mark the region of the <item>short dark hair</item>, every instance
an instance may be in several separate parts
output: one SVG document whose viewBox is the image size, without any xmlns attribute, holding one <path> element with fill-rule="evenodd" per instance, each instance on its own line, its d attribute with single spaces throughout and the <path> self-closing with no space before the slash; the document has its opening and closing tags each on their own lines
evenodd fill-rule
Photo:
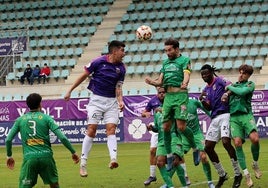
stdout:
<svg viewBox="0 0 268 188">
<path fill-rule="evenodd" d="M 172 45 L 174 49 L 175 48 L 179 48 L 179 41 L 173 38 L 169 38 L 165 41 L 164 45 Z"/>
<path fill-rule="evenodd" d="M 38 109 L 42 100 L 42 98 L 40 94 L 35 93 L 31 93 L 26 99 L 26 103 L 27 105 L 30 109 L 31 110 Z"/>
<path fill-rule="evenodd" d="M 121 47 L 125 47 L 125 44 L 123 42 L 115 40 L 114 40 L 109 43 L 108 44 L 108 52 L 111 53 L 112 53 L 112 52 L 116 47 L 117 49 Z"/>
<path fill-rule="evenodd" d="M 238 70 L 241 71 L 241 70 L 245 73 L 251 75 L 253 74 L 254 70 L 252 66 L 246 64 L 242 64 L 239 68 Z"/>
</svg>

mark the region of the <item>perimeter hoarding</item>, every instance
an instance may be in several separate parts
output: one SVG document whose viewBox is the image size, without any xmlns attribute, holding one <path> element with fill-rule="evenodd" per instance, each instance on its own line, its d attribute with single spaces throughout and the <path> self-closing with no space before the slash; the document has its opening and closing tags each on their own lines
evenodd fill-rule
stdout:
<svg viewBox="0 0 268 188">
<path fill-rule="evenodd" d="M 86 109 L 89 99 L 81 98 L 83 99 L 72 99 L 67 102 L 63 100 L 43 100 L 42 105 L 42 111 L 47 114 L 53 117 L 59 125 L 61 129 L 72 143 L 81 143 L 84 137 L 87 125 L 86 120 L 87 116 Z M 153 118 L 142 118 L 140 114 L 145 107 L 152 96 L 153 95 L 142 95 L 138 96 L 124 96 L 125 107 L 124 111 L 120 114 L 120 121 L 116 133 L 118 142 L 141 142 L 150 140 L 150 133 L 146 129 L 146 124 L 153 122 Z M 16 118 L 28 112 L 25 101 L 13 101 L 11 102 L 0 102 L 0 145 L 4 145 L 4 141 L 12 126 Z M 252 103 L 253 110 L 259 133 L 261 137 L 268 137 L 268 91 L 264 90 L 254 91 Z M 101 121 L 99 126 L 98 126 L 96 138 L 93 140 L 96 142 L 106 142 L 106 133 L 105 126 Z M 198 112 L 201 128 L 205 134 L 210 122 L 210 118 L 205 115 L 200 109 Z M 59 143 L 59 140 L 51 133 L 51 143 Z M 20 138 L 19 136 L 14 139 L 14 144 L 21 144 Z M 190 94 L 190 97 L 198 99 L 199 93 Z"/>
</svg>

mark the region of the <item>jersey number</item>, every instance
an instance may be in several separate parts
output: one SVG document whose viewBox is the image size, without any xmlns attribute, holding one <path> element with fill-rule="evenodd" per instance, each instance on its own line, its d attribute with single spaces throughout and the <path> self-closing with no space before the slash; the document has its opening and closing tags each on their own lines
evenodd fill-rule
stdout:
<svg viewBox="0 0 268 188">
<path fill-rule="evenodd" d="M 33 132 L 28 135 L 30 136 L 35 136 L 36 134 L 36 122 L 34 121 L 30 121 L 32 120 L 28 121 L 29 125 L 29 127 L 32 131 L 30 132 Z"/>
</svg>

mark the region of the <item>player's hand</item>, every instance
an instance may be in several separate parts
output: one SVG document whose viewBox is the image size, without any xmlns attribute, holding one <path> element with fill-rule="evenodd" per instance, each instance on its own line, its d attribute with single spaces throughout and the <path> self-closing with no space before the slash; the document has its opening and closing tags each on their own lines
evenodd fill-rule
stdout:
<svg viewBox="0 0 268 188">
<path fill-rule="evenodd" d="M 118 107 L 120 111 L 123 111 L 124 107 L 125 106 L 123 101 L 118 103 Z"/>
<path fill-rule="evenodd" d="M 202 92 L 199 97 L 200 102 L 201 101 L 205 101 L 207 96 L 206 92 Z"/>
<path fill-rule="evenodd" d="M 65 100 L 68 101 L 69 101 L 71 94 L 70 92 L 67 92 L 64 97 Z"/>
<path fill-rule="evenodd" d="M 224 93 L 221 98 L 221 100 L 224 104 L 225 103 L 228 101 L 228 93 Z"/>
<path fill-rule="evenodd" d="M 153 126 L 151 123 L 147 125 L 146 126 L 148 131 L 151 131 Z"/>
<path fill-rule="evenodd" d="M 11 157 L 9 157 L 6 162 L 8 168 L 12 170 L 14 169 L 15 164 L 15 160 Z"/>
<path fill-rule="evenodd" d="M 151 84 L 152 80 L 152 79 L 148 77 L 145 78 L 145 83 L 150 84 L 148 85 L 153 85 Z"/>
<path fill-rule="evenodd" d="M 72 160 L 73 160 L 75 164 L 79 163 L 80 159 L 78 155 L 75 153 L 73 154 L 72 155 Z"/>
</svg>

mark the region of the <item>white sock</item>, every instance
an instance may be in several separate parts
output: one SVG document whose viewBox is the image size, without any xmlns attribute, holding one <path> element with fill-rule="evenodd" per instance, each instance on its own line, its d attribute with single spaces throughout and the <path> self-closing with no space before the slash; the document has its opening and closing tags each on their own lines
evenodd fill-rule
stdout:
<svg viewBox="0 0 268 188">
<path fill-rule="evenodd" d="M 109 135 L 107 138 L 107 144 L 111 160 L 112 159 L 117 159 L 117 140 L 115 135 Z"/>
<path fill-rule="evenodd" d="M 219 163 L 213 162 L 213 164 L 218 173 L 219 176 L 222 177 L 225 175 L 225 169 L 224 171 L 223 167 L 219 161 Z"/>
<path fill-rule="evenodd" d="M 189 177 L 188 176 L 186 168 L 186 164 L 184 163 L 182 163 L 180 164 L 182 168 L 183 168 L 185 173 L 185 177 Z"/>
<path fill-rule="evenodd" d="M 156 165 L 150 165 L 150 176 L 152 177 L 156 177 Z"/>
<path fill-rule="evenodd" d="M 231 161 L 234 171 L 235 176 L 239 176 L 241 174 L 240 169 L 238 162 L 239 161 L 235 161 L 234 159 L 231 159 Z"/>
<path fill-rule="evenodd" d="M 247 168 L 243 170 L 245 176 L 249 174 L 249 172 Z"/>
<path fill-rule="evenodd" d="M 88 136 L 89 135 L 85 135 L 82 145 L 82 149 L 81 160 L 81 165 L 86 165 L 86 162 L 90 151 L 92 147 L 93 142 L 93 138 Z"/>
</svg>

